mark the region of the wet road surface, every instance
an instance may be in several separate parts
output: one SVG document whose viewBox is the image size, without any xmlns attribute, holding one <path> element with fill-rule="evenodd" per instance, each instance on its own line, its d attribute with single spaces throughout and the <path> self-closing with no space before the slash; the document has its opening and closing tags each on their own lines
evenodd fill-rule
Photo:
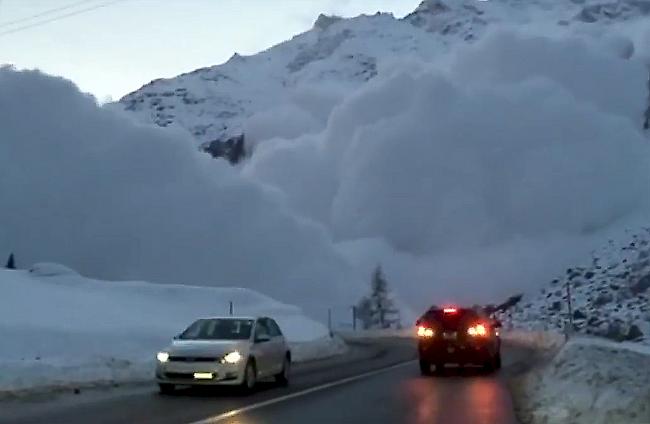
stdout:
<svg viewBox="0 0 650 424">
<path fill-rule="evenodd" d="M 64 397 L 41 401 L 26 400 L 0 403 L 0 424 L 75 424 L 79 423 L 108 424 L 153 423 L 168 424 L 199 424 L 220 423 L 239 424 L 294 423 L 317 424 L 349 423 L 396 424 L 400 423 L 467 424 L 515 424 L 511 398 L 506 386 L 503 374 L 526 358 L 527 352 L 505 345 L 503 349 L 504 369 L 500 374 L 485 375 L 477 370 L 447 370 L 444 376 L 425 377 L 419 376 L 414 341 L 401 339 L 360 343 L 356 349 L 363 352 L 350 360 L 334 359 L 295 367 L 291 388 L 279 388 L 269 383 L 263 384 L 255 394 L 248 396 L 237 395 L 226 389 L 206 390 L 185 389 L 172 396 L 160 396 L 154 386 L 111 391 L 99 396 Z"/>
</svg>

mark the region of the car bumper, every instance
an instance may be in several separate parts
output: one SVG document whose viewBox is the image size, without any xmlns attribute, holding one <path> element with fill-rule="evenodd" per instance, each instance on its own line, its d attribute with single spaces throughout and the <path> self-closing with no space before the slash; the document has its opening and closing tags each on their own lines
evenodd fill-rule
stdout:
<svg viewBox="0 0 650 424">
<path fill-rule="evenodd" d="M 155 374 L 156 381 L 160 384 L 189 385 L 199 385 L 203 386 L 222 385 L 241 385 L 244 379 L 244 372 L 245 364 L 241 363 L 237 364 L 191 363 L 180 363 L 170 362 L 163 364 L 158 364 Z M 194 375 L 198 373 L 203 374 L 212 374 L 212 378 L 207 378 Z"/>
<path fill-rule="evenodd" d="M 498 351 L 498 346 L 490 343 L 449 343 L 445 342 L 423 343 L 421 342 L 418 347 L 419 355 L 420 359 L 424 360 L 431 363 L 440 363 L 445 364 L 449 363 L 462 364 L 482 364 L 494 357 Z"/>
</svg>

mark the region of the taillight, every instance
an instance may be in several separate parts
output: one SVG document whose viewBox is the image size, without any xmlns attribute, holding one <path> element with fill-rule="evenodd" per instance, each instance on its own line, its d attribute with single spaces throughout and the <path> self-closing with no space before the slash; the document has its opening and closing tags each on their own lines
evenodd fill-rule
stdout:
<svg viewBox="0 0 650 424">
<path fill-rule="evenodd" d="M 423 326 L 418 326 L 417 331 L 417 333 L 418 337 L 427 338 L 431 338 L 435 336 L 435 331 L 431 328 L 430 328 Z"/>
<path fill-rule="evenodd" d="M 453 314 L 457 313 L 457 308 L 449 307 L 448 308 L 444 308 L 443 311 L 444 314 Z"/>
<path fill-rule="evenodd" d="M 481 324 L 476 325 L 468 328 L 467 333 L 469 335 L 473 337 L 483 337 L 488 335 L 488 329 L 485 325 Z"/>
</svg>

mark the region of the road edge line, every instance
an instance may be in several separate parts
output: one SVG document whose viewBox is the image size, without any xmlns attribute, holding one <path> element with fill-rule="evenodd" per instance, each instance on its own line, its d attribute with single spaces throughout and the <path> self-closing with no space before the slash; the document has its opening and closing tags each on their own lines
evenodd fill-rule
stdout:
<svg viewBox="0 0 650 424">
<path fill-rule="evenodd" d="M 188 423 L 186 424 L 213 424 L 222 422 L 225 420 L 247 412 L 263 408 L 274 404 L 279 403 L 320 391 L 346 384 L 395 369 L 414 364 L 417 360 L 411 360 L 375 370 L 369 371 L 364 373 L 319 385 L 288 394 L 245 406 L 240 408 L 234 409 L 212 417 Z"/>
</svg>

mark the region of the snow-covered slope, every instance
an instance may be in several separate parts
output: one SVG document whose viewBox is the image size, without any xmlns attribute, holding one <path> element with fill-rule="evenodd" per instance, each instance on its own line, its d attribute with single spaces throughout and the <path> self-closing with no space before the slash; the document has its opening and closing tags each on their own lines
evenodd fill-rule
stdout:
<svg viewBox="0 0 650 424">
<path fill-rule="evenodd" d="M 170 79 L 156 80 L 121 99 L 120 103 L 126 110 L 134 112 L 141 120 L 163 126 L 177 124 L 187 129 L 202 143 L 244 133 L 245 120 L 256 113 L 290 103 L 300 103 L 301 89 L 322 90 L 324 111 L 306 111 L 321 118 L 329 112 L 329 104 L 337 98 L 336 93 L 343 93 L 378 75 L 378 57 L 388 57 L 391 52 L 425 50 L 423 31 L 383 13 L 376 16 L 363 16 L 352 19 L 338 19 L 321 16 L 311 30 L 259 54 L 245 57 L 236 54 L 224 64 L 198 70 Z"/>
<path fill-rule="evenodd" d="M 569 31 L 601 37 L 614 25 L 631 22 L 650 13 L 650 2 L 643 0 L 587 0 L 579 1 L 539 0 L 535 1 L 505 0 L 478 1 L 474 0 L 426 0 L 414 12 L 399 20 L 387 13 L 346 19 L 320 15 L 311 30 L 258 54 L 245 57 L 236 54 L 224 64 L 197 70 L 169 79 L 155 80 L 138 90 L 123 97 L 117 106 L 131 112 L 140 120 L 163 126 L 177 125 L 187 129 L 201 143 L 224 140 L 246 132 L 247 144 L 256 143 L 259 136 L 255 123 L 246 123 L 254 115 L 272 109 L 288 108 L 286 128 L 289 134 L 262 134 L 265 139 L 275 135 L 292 136 L 291 113 L 312 115 L 314 130 L 322 126 L 338 97 L 372 79 L 396 62 L 416 58 L 428 60 L 441 55 L 457 45 L 478 40 L 489 28 L 524 25 L 527 31 L 556 36 Z"/>
<path fill-rule="evenodd" d="M 37 264 L 28 271 L 0 270 L 0 347 L 0 392 L 84 383 L 145 380 L 152 378 L 155 353 L 168 344 L 172 338 L 198 317 L 228 315 L 230 300 L 234 305 L 234 313 L 245 315 L 263 314 L 276 318 L 291 343 L 297 361 L 339 353 L 346 348 L 343 343 L 329 337 L 327 328 L 303 315 L 298 307 L 281 303 L 257 292 L 241 288 L 214 288 L 173 285 L 161 285 L 144 282 L 119 282 L 88 279 L 65 267 L 55 264 Z"/>
<path fill-rule="evenodd" d="M 581 333 L 606 337 L 618 341 L 628 340 L 650 344 L 650 227 L 634 231 L 629 231 L 616 240 L 610 240 L 607 246 L 593 253 L 591 260 L 586 263 L 567 269 L 564 275 L 552 281 L 538 293 L 524 298 L 511 311 L 513 323 L 517 326 L 538 329 L 563 329 L 567 321 L 568 315 L 567 289 L 571 291 L 572 311 L 575 330 Z"/>
<path fill-rule="evenodd" d="M 519 421 L 534 424 L 558 424 L 562 423 L 583 424 L 644 424 L 650 422 L 650 387 L 648 383 L 650 376 L 650 349 L 636 345 L 615 343 L 593 338 L 577 338 L 569 341 L 549 363 L 515 380 L 512 385 Z"/>
</svg>

